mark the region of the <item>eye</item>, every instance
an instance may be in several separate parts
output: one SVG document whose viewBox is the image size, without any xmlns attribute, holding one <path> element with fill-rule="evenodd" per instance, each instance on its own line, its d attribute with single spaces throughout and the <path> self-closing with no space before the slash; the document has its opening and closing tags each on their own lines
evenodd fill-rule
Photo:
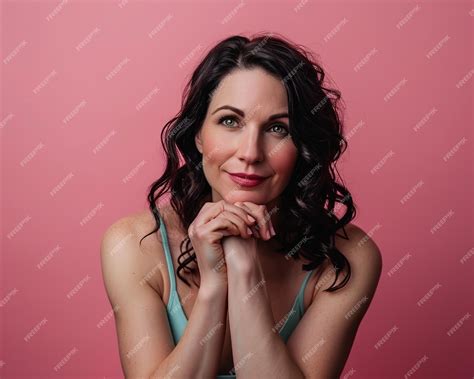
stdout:
<svg viewBox="0 0 474 379">
<path fill-rule="evenodd" d="M 272 129 L 275 128 L 280 128 L 285 131 L 284 132 L 285 134 L 289 134 L 289 132 L 286 126 L 287 125 L 281 124 L 276 124 L 271 127 Z M 277 133 L 280 134 L 284 134 L 282 133 Z"/>
<path fill-rule="evenodd" d="M 223 125 L 226 127 L 233 128 L 232 124 L 226 123 L 224 122 L 228 120 L 234 121 L 238 121 L 238 118 L 234 116 L 230 115 L 225 115 L 227 116 L 223 116 L 219 119 L 218 123 Z M 290 134 L 286 125 L 281 123 L 279 124 L 275 124 L 270 127 L 270 129 L 279 128 L 283 129 L 282 130 L 282 131 L 276 133 L 281 135 L 285 135 Z"/>
<path fill-rule="evenodd" d="M 231 126 L 231 125 L 224 123 L 225 124 L 222 123 L 226 120 L 230 120 L 235 121 L 236 119 L 236 117 L 232 116 L 224 116 L 220 118 L 218 122 L 219 124 L 223 124 L 223 125 L 229 127 L 227 126 Z"/>
</svg>

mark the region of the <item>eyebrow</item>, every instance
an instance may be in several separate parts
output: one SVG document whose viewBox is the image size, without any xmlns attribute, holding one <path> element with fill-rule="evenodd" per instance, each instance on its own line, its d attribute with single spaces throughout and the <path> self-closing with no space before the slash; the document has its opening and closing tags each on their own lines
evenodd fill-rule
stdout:
<svg viewBox="0 0 474 379">
<path fill-rule="evenodd" d="M 225 105 L 218 108 L 212 112 L 212 115 L 220 110 L 224 109 L 228 109 L 231 110 L 240 115 L 240 116 L 245 118 L 245 112 L 235 107 L 229 105 Z M 288 113 L 284 112 L 286 113 L 280 113 L 272 115 L 268 118 L 268 121 L 272 121 L 272 120 L 285 117 L 289 117 Z"/>
</svg>

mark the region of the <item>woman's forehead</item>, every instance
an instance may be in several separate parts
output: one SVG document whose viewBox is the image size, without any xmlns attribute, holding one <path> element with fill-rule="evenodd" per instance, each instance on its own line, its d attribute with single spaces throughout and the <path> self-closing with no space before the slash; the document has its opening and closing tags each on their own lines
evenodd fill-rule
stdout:
<svg viewBox="0 0 474 379">
<path fill-rule="evenodd" d="M 245 112 L 245 114 L 257 112 L 266 116 L 276 113 L 288 112 L 288 105 L 286 89 L 280 80 L 260 69 L 253 69 L 251 70 L 238 70 L 224 77 L 215 91 L 209 106 L 210 114 L 212 114 L 218 109 L 224 106 L 232 106 Z"/>
</svg>

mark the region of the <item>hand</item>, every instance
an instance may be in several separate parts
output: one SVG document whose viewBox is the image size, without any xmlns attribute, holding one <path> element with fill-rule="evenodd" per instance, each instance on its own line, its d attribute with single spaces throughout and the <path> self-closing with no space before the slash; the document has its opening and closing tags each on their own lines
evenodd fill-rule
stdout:
<svg viewBox="0 0 474 379">
<path fill-rule="evenodd" d="M 246 211 L 239 207 L 222 200 L 214 203 L 212 202 L 205 203 L 196 217 L 190 225 L 188 229 L 188 234 L 195 252 L 201 279 L 201 284 L 206 283 L 212 286 L 216 283 L 227 283 L 227 269 L 221 239 L 226 236 L 239 236 L 245 239 L 251 238 L 251 231 L 247 228 L 252 225 L 255 221 L 250 219 Z"/>
<path fill-rule="evenodd" d="M 266 205 L 258 205 L 251 202 L 236 202 L 235 205 L 243 209 L 248 212 L 251 217 L 256 220 L 257 224 L 253 227 L 259 232 L 258 236 L 264 240 L 269 240 L 275 235 L 275 231 L 271 221 L 271 217 L 267 209 Z"/>
<path fill-rule="evenodd" d="M 242 271 L 246 272 L 259 263 L 256 238 L 264 240 L 268 240 L 274 236 L 274 229 L 271 223 L 270 216 L 265 205 L 259 205 L 249 202 L 236 202 L 235 205 L 243 209 L 248 213 L 248 217 L 256 222 L 255 226 L 251 227 L 253 233 L 253 237 L 245 240 L 241 238 L 232 236 L 224 238 L 222 243 L 227 267 L 233 270 Z"/>
</svg>

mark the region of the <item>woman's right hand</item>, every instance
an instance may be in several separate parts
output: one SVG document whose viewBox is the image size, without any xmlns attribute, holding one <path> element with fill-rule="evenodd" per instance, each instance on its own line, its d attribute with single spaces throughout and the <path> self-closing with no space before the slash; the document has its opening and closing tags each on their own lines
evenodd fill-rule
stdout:
<svg viewBox="0 0 474 379">
<path fill-rule="evenodd" d="M 217 202 L 206 202 L 203 206 L 194 220 L 190 225 L 188 229 L 188 234 L 196 255 L 201 281 L 201 285 L 208 282 L 211 286 L 217 283 L 227 283 L 227 273 L 222 242 L 222 238 L 226 236 L 234 236 L 238 235 L 246 239 L 251 237 L 252 233 L 249 228 L 256 224 L 256 220 L 244 210 L 237 206 L 221 200 Z"/>
</svg>

